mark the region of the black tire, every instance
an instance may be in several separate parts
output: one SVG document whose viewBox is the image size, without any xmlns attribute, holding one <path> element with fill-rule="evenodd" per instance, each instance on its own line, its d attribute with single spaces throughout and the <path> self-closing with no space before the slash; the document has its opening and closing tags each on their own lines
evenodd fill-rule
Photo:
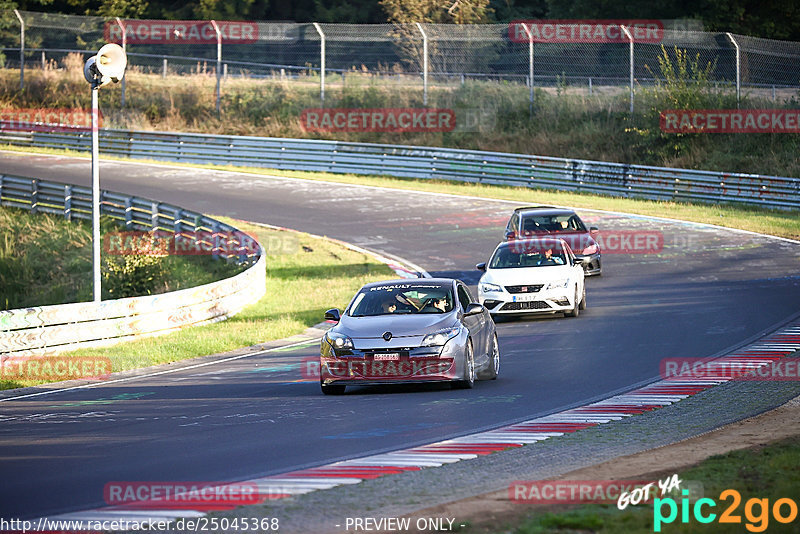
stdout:
<svg viewBox="0 0 800 534">
<path fill-rule="evenodd" d="M 466 349 L 465 360 L 465 376 L 463 380 L 458 381 L 453 384 L 456 389 L 470 389 L 474 387 L 475 381 L 475 372 L 474 353 L 471 340 L 468 340 Z"/>
<path fill-rule="evenodd" d="M 490 359 L 489 366 L 484 376 L 484 379 L 495 380 L 499 374 L 500 362 L 500 356 L 499 345 L 496 333 L 493 336 L 492 346 L 490 350 Z"/>
<path fill-rule="evenodd" d="M 586 289 L 585 284 L 584 284 L 582 292 L 582 296 L 581 301 L 579 307 L 580 310 L 585 310 L 587 306 L 586 303 Z"/>
<path fill-rule="evenodd" d="M 329 384 L 327 385 L 322 383 L 320 384 L 322 393 L 326 395 L 340 395 L 344 394 L 346 387 L 345 385 L 333 384 Z"/>
<path fill-rule="evenodd" d="M 577 301 L 578 297 L 577 288 L 576 286 L 574 305 L 573 309 L 569 311 L 565 312 L 565 317 L 578 317 L 580 312 L 579 309 L 580 311 L 579 305 Z"/>
</svg>

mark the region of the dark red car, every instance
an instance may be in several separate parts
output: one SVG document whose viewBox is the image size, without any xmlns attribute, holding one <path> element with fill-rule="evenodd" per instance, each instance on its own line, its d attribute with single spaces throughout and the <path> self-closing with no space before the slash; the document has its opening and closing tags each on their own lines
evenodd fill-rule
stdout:
<svg viewBox="0 0 800 534">
<path fill-rule="evenodd" d="M 587 228 L 583 222 L 574 211 L 568 209 L 549 206 L 535 206 L 531 207 L 523 207 L 515 209 L 507 225 L 504 236 L 506 241 L 549 235 L 553 235 L 565 240 L 574 252 L 576 257 L 582 258 L 584 271 L 587 276 L 598 275 L 602 274 L 601 257 L 601 250 L 593 236 L 600 232 L 597 227 Z"/>
</svg>

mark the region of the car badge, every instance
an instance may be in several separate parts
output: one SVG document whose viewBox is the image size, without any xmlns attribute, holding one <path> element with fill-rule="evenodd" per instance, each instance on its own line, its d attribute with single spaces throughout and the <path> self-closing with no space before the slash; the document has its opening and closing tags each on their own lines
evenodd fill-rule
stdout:
<svg viewBox="0 0 800 534">
<path fill-rule="evenodd" d="M 528 292 L 528 287 L 526 286 L 522 286 L 521 288 L 521 292 Z"/>
<path fill-rule="evenodd" d="M 388 331 L 384 333 L 383 334 L 382 336 L 384 340 L 388 342 L 389 341 L 392 339 L 392 333 Z"/>
</svg>

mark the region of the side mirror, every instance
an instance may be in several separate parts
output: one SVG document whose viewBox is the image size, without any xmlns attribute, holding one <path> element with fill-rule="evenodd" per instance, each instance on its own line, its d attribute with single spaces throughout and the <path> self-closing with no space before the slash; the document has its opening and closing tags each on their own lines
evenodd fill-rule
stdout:
<svg viewBox="0 0 800 534">
<path fill-rule="evenodd" d="M 469 316 L 476 315 L 481 313 L 485 310 L 484 306 L 478 303 L 472 303 L 467 306 L 463 316 Z"/>
<path fill-rule="evenodd" d="M 506 231 L 504 235 L 505 240 L 511 240 L 515 239 L 515 235 L 516 235 L 514 231 Z"/>
<path fill-rule="evenodd" d="M 593 226 L 589 228 L 590 232 L 590 233 L 595 234 L 599 232 L 599 228 L 597 226 Z"/>
<path fill-rule="evenodd" d="M 333 321 L 338 323 L 339 322 L 341 317 L 340 310 L 335 308 L 327 311 L 325 313 L 324 317 L 326 321 Z"/>
<path fill-rule="evenodd" d="M 486 270 L 486 262 L 483 262 L 476 264 L 476 269 L 485 272 Z"/>
</svg>

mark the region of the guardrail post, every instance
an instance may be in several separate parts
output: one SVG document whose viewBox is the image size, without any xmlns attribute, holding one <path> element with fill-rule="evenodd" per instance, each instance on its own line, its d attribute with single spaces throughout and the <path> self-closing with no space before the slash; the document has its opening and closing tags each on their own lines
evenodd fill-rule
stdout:
<svg viewBox="0 0 800 534">
<path fill-rule="evenodd" d="M 626 26 L 622 25 L 620 27 L 626 35 L 629 41 L 629 58 L 630 80 L 629 82 L 630 86 L 630 113 L 633 114 L 634 110 L 634 40 L 632 35 Z"/>
<path fill-rule="evenodd" d="M 183 210 L 178 209 L 175 213 L 173 224 L 173 231 L 176 235 L 182 233 L 182 226 Z"/>
<path fill-rule="evenodd" d="M 3 188 L 4 180 L 5 176 L 1 174 L 0 175 L 0 206 L 2 206 L 2 200 Z"/>
<path fill-rule="evenodd" d="M 427 107 L 428 101 L 428 38 L 422 27 L 420 23 L 415 23 L 423 38 L 423 105 Z"/>
<path fill-rule="evenodd" d="M 211 23 L 216 33 L 217 39 L 217 50 L 216 73 L 216 112 L 219 117 L 221 110 L 221 75 L 222 47 L 222 37 L 221 32 L 217 23 L 215 20 L 210 20 Z"/>
<path fill-rule="evenodd" d="M 521 23 L 523 29 L 528 37 L 529 45 L 528 50 L 529 72 L 528 76 L 529 94 L 529 117 L 533 115 L 534 100 L 535 96 L 534 87 L 534 46 L 532 32 L 524 23 Z"/>
<path fill-rule="evenodd" d="M 132 197 L 128 196 L 125 201 L 125 226 L 127 230 L 133 227 L 133 204 Z"/>
<path fill-rule="evenodd" d="M 64 194 L 64 215 L 66 220 L 71 222 L 72 218 L 72 186 L 66 184 Z"/>
<path fill-rule="evenodd" d="M 219 258 L 219 231 L 220 225 L 215 221 L 212 225 L 212 258 L 215 260 Z"/>
<path fill-rule="evenodd" d="M 320 93 L 321 107 L 324 107 L 325 103 L 325 82 L 326 60 L 326 37 L 319 24 L 315 22 L 313 24 L 321 39 L 320 50 Z"/>
<path fill-rule="evenodd" d="M 31 184 L 31 203 L 30 212 L 35 215 L 38 211 L 38 205 L 39 183 L 39 179 L 32 179 Z"/>
<path fill-rule="evenodd" d="M 740 48 L 737 42 L 733 37 L 731 33 L 727 32 L 725 33 L 735 48 L 735 56 L 736 84 L 737 110 L 740 105 L 740 85 L 741 63 Z"/>
<path fill-rule="evenodd" d="M 159 203 L 154 201 L 151 205 L 151 230 L 155 232 L 158 228 L 159 220 Z"/>
<path fill-rule="evenodd" d="M 124 52 L 126 52 L 126 42 L 127 44 L 126 28 L 125 26 L 119 17 L 116 17 L 116 21 L 120 28 L 122 33 L 122 47 Z M 123 76 L 121 83 L 121 107 L 125 108 L 126 102 L 126 79 L 128 78 Z"/>
<path fill-rule="evenodd" d="M 24 56 L 25 40 L 25 23 L 18 10 L 14 9 L 14 13 L 19 21 L 20 25 L 20 90 L 24 90 L 24 70 L 25 60 Z"/>
</svg>

